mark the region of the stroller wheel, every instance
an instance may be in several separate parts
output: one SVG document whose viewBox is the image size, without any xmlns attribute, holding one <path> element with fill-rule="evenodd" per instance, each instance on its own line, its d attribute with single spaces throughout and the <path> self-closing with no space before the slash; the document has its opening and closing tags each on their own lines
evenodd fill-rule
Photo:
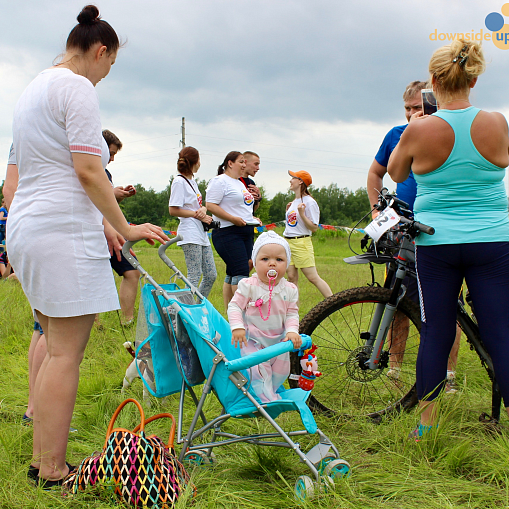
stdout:
<svg viewBox="0 0 509 509">
<path fill-rule="evenodd" d="M 205 450 L 197 449 L 186 452 L 183 459 L 183 463 L 189 466 L 211 466 L 218 462 L 217 461 L 214 453 L 212 451 L 209 456 Z"/>
<path fill-rule="evenodd" d="M 321 475 L 322 473 L 323 475 L 325 467 L 331 462 L 336 459 L 338 459 L 334 453 L 327 453 L 320 461 L 314 464 L 314 465 Z"/>
<path fill-rule="evenodd" d="M 298 500 L 303 501 L 307 501 L 312 500 L 315 496 L 315 488 L 314 484 L 312 480 L 309 476 L 303 475 L 298 478 L 295 485 L 295 495 Z"/>
<path fill-rule="evenodd" d="M 324 475 L 330 477 L 334 480 L 348 475 L 350 471 L 350 467 L 349 463 L 344 460 L 338 459 L 334 459 L 327 464 L 324 469 Z"/>
</svg>

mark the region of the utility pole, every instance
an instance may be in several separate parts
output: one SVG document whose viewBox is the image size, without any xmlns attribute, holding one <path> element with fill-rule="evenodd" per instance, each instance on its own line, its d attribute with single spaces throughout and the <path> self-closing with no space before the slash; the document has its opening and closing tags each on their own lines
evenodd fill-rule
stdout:
<svg viewBox="0 0 509 509">
<path fill-rule="evenodd" d="M 186 146 L 185 139 L 185 117 L 182 117 L 181 134 L 181 139 L 180 143 L 183 148 Z"/>
</svg>

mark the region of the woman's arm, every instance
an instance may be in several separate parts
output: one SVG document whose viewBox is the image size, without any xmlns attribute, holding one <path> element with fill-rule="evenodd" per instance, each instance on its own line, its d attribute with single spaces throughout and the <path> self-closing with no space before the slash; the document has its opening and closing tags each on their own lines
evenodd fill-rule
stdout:
<svg viewBox="0 0 509 509">
<path fill-rule="evenodd" d="M 18 185 L 18 181 L 19 175 L 17 165 L 13 164 L 8 164 L 7 169 L 6 176 L 2 192 L 5 199 L 6 206 L 7 210 L 9 210 L 16 190 Z"/>
<path fill-rule="evenodd" d="M 304 203 L 300 203 L 297 208 L 299 213 L 299 215 L 307 229 L 314 233 L 318 230 L 318 225 L 312 222 L 305 214 L 306 205 Z"/>
<path fill-rule="evenodd" d="M 219 205 L 214 203 L 206 202 L 206 208 L 214 215 L 224 220 L 232 223 L 237 226 L 245 226 L 246 222 L 241 218 L 237 216 L 233 216 L 222 209 Z"/>
<path fill-rule="evenodd" d="M 138 240 L 146 238 L 155 239 L 162 243 L 166 242 L 168 238 L 164 233 L 160 227 L 148 223 L 136 226 L 128 224 L 116 200 L 111 186 L 101 163 L 101 158 L 95 155 L 72 152 L 73 165 L 78 178 L 86 193 L 90 199 L 116 231 L 125 238 L 129 240 Z"/>
</svg>

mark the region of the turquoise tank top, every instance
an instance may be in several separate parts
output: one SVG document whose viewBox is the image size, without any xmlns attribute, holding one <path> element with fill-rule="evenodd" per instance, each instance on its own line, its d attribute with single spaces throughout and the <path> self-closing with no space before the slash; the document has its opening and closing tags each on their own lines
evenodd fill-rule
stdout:
<svg viewBox="0 0 509 509">
<path fill-rule="evenodd" d="M 489 242 L 502 242 L 509 241 L 509 222 L 507 197 L 503 181 L 506 170 L 491 163 L 479 153 L 472 141 L 470 133 L 472 122 L 480 110 L 473 107 L 461 110 L 439 110 L 434 114 L 447 122 L 454 131 L 455 139 L 453 148 L 445 163 L 437 169 L 429 173 L 421 175 L 414 174 L 417 185 L 417 195 L 414 208 L 416 221 L 435 227 L 435 234 L 431 236 L 421 233 L 416 240 L 417 245 L 432 245 Z"/>
</svg>

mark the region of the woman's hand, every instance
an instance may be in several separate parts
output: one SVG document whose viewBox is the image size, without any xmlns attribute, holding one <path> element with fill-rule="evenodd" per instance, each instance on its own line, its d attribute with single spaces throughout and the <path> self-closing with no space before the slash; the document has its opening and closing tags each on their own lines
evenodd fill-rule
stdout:
<svg viewBox="0 0 509 509">
<path fill-rule="evenodd" d="M 306 205 L 304 203 L 300 203 L 297 208 L 299 212 L 299 213 L 302 217 L 305 213 Z"/>
<path fill-rule="evenodd" d="M 154 239 L 163 244 L 169 240 L 169 238 L 163 231 L 161 227 L 153 225 L 149 223 L 147 223 L 140 225 L 129 225 L 129 229 L 125 238 L 130 241 L 135 241 L 145 239 L 151 244 L 153 244 Z"/>
<path fill-rule="evenodd" d="M 104 228 L 104 233 L 108 246 L 109 251 L 111 256 L 115 254 L 118 261 L 122 261 L 121 260 L 122 247 L 125 242 L 125 240 L 104 218 L 103 222 Z"/>
<path fill-rule="evenodd" d="M 207 211 L 206 207 L 200 207 L 195 213 L 194 217 L 199 220 L 203 221 L 206 216 L 207 216 Z"/>
<path fill-rule="evenodd" d="M 245 335 L 245 329 L 235 329 L 232 333 L 232 343 L 236 348 L 240 342 L 240 348 L 241 348 L 245 345 L 247 345 L 247 339 Z"/>
<path fill-rule="evenodd" d="M 237 226 L 245 226 L 246 224 L 245 219 L 244 221 L 241 217 L 233 216 L 231 220 L 232 223 Z"/>
<path fill-rule="evenodd" d="M 293 332 L 289 332 L 283 341 L 291 341 L 293 344 L 295 349 L 299 349 L 302 345 L 302 341 L 301 336 L 297 333 Z"/>
<path fill-rule="evenodd" d="M 424 115 L 424 114 L 422 110 L 420 111 L 415 112 L 417 113 L 412 114 L 409 120 L 409 123 L 413 121 L 418 118 L 424 118 L 430 116 L 428 115 Z"/>
<path fill-rule="evenodd" d="M 213 220 L 212 216 L 206 215 L 205 216 L 201 221 L 206 224 L 210 224 Z"/>
</svg>

